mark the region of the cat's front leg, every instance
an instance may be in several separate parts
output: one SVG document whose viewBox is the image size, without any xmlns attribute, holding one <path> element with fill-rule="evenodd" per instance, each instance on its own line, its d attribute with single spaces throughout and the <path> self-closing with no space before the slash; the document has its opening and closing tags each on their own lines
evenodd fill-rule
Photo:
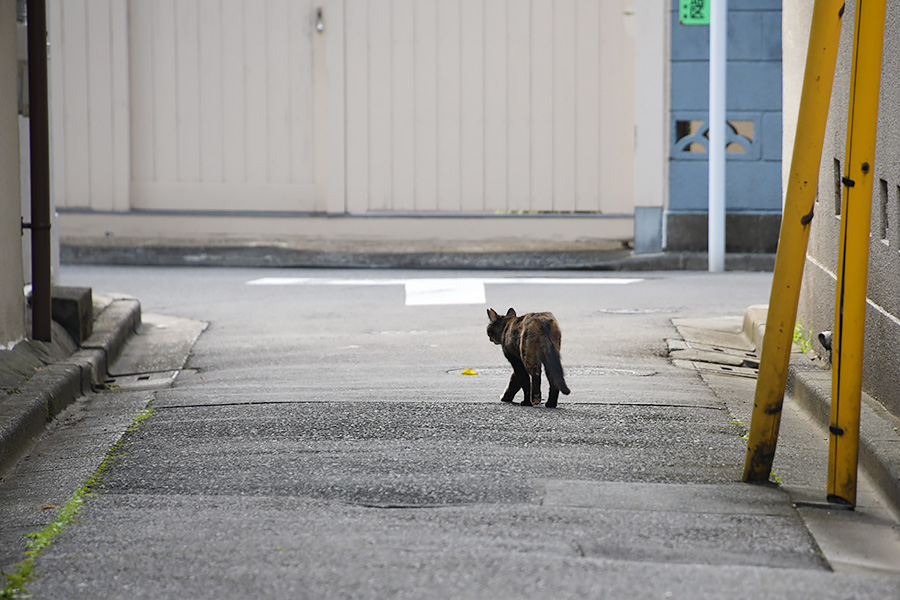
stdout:
<svg viewBox="0 0 900 600">
<path fill-rule="evenodd" d="M 520 359 L 508 357 L 514 370 L 507 391 L 501 400 L 511 402 L 520 388 L 524 393 L 524 397 L 523 404 L 527 406 L 526 401 L 530 401 L 531 395 L 531 382 L 527 368 Z"/>
<path fill-rule="evenodd" d="M 519 376 L 514 372 L 511 376 L 508 386 L 501 399 L 502 402 L 512 402 L 515 396 L 522 387 L 520 381 Z"/>
<path fill-rule="evenodd" d="M 532 398 L 532 388 L 531 379 L 527 372 L 523 372 L 519 377 L 523 394 L 523 399 L 521 403 L 522 406 L 531 406 Z"/>
</svg>

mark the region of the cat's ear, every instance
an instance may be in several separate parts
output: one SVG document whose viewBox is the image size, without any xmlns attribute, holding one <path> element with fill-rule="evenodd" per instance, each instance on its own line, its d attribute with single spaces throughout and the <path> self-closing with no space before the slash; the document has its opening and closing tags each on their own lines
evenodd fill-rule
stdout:
<svg viewBox="0 0 900 600">
<path fill-rule="evenodd" d="M 516 313 L 514 309 L 512 308 L 511 307 L 508 311 L 506 316 L 509 317 L 516 317 Z"/>
<path fill-rule="evenodd" d="M 489 318 L 492 323 L 499 319 L 499 317 L 498 313 L 491 308 L 490 308 L 486 310 Z"/>
</svg>

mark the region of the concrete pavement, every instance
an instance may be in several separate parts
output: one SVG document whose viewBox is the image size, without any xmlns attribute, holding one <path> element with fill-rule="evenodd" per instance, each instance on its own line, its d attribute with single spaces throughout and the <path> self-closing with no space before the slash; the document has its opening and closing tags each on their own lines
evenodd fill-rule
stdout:
<svg viewBox="0 0 900 600">
<path fill-rule="evenodd" d="M 897 483 L 900 476 L 900 456 L 896 455 L 900 442 L 896 420 L 873 399 L 864 394 L 860 443 L 860 464 L 856 511 L 826 502 L 825 485 L 827 478 L 828 438 L 831 374 L 828 362 L 795 346 L 789 369 L 787 390 L 772 477 L 788 493 L 833 569 L 850 572 L 900 572 L 900 528 L 897 524 L 900 505 Z M 697 369 L 710 387 L 736 411 L 735 419 L 749 430 L 751 419 L 759 352 L 764 337 L 766 306 L 750 306 L 743 317 L 674 320 L 681 338 L 669 342 L 672 360 L 683 367 Z"/>
<path fill-rule="evenodd" d="M 216 521 L 193 523 L 178 520 L 179 505 L 161 501 L 163 496 L 188 489 L 200 494 L 191 501 L 186 497 L 178 502 L 206 502 L 208 511 L 235 513 L 260 511 L 259 506 L 233 499 L 248 491 L 268 490 L 281 504 L 267 507 L 260 516 L 283 524 L 287 513 L 291 513 L 295 522 L 280 538 L 288 541 L 292 538 L 314 540 L 318 536 L 331 536 L 336 532 L 315 524 L 325 519 L 323 511 L 334 510 L 334 505 L 321 503 L 353 497 L 358 499 L 353 505 L 346 505 L 339 525 L 349 533 L 370 527 L 358 511 L 366 506 L 396 510 L 397 520 L 387 528 L 407 529 L 410 525 L 421 528 L 421 536 L 415 544 L 438 548 L 455 546 L 458 535 L 448 523 L 466 523 L 468 528 L 475 519 L 487 538 L 497 540 L 480 555 L 484 561 L 500 560 L 499 555 L 519 548 L 529 548 L 538 555 L 545 551 L 548 561 L 553 554 L 567 554 L 573 547 L 557 548 L 553 539 L 573 539 L 575 554 L 588 559 L 626 561 L 617 565 L 618 578 L 610 579 L 612 590 L 620 589 L 623 594 L 608 593 L 606 597 L 624 597 L 628 578 L 646 577 L 648 572 L 637 566 L 646 563 L 676 565 L 680 567 L 653 572 L 673 579 L 675 591 L 692 589 L 676 583 L 698 576 L 697 561 L 723 566 L 720 578 L 705 579 L 698 589 L 698 597 L 704 597 L 703 590 L 711 597 L 731 578 L 739 581 L 747 572 L 730 570 L 728 565 L 767 567 L 777 566 L 803 570 L 820 568 L 815 544 L 810 545 L 797 529 L 790 528 L 791 536 L 782 539 L 783 551 L 773 551 L 771 546 L 761 545 L 756 553 L 737 555 L 722 532 L 727 531 L 739 538 L 746 538 L 756 531 L 785 523 L 768 519 L 774 514 L 791 519 L 789 504 L 784 503 L 781 491 L 764 487 L 733 485 L 718 477 L 705 475 L 710 465 L 733 463 L 715 455 L 720 444 L 712 438 L 726 433 L 716 434 L 715 415 L 720 406 L 694 406 L 694 418 L 701 421 L 711 437 L 707 440 L 685 440 L 685 444 L 669 447 L 661 442 L 669 437 L 663 427 L 679 409 L 664 405 L 649 405 L 617 416 L 615 405 L 600 412 L 561 412 L 562 422 L 557 419 L 534 432 L 534 448 L 548 448 L 547 444 L 569 444 L 569 439 L 592 439 L 612 420 L 626 419 L 634 447 L 659 454 L 671 453 L 663 462 L 672 465 L 671 470 L 661 469 L 648 480 L 627 481 L 630 476 L 623 471 L 619 482 L 608 482 L 609 477 L 616 478 L 617 459 L 603 450 L 605 442 L 599 437 L 592 445 L 593 450 L 587 453 L 578 450 L 563 462 L 551 461 L 524 448 L 518 456 L 509 454 L 508 449 L 522 444 L 520 432 L 545 421 L 541 408 L 534 413 L 499 413 L 492 404 L 487 412 L 478 409 L 474 415 L 471 406 L 415 405 L 411 412 L 397 413 L 379 404 L 364 406 L 357 403 L 338 417 L 330 413 L 322 413 L 307 405 L 288 408 L 281 406 L 264 415 L 263 422 L 282 430 L 309 436 L 310 451 L 308 463 L 293 464 L 293 468 L 308 475 L 303 481 L 300 497 L 320 499 L 318 501 L 298 500 L 295 487 L 289 496 L 280 492 L 282 486 L 263 474 L 266 463 L 241 462 L 261 449 L 277 453 L 284 442 L 278 438 L 260 439 L 262 446 L 248 445 L 223 454 L 220 468 L 227 470 L 238 460 L 246 479 L 228 483 L 228 489 L 199 487 L 194 475 L 198 467 L 209 468 L 210 463 L 197 463 L 192 468 L 198 449 L 216 453 L 214 441 L 223 433 L 221 429 L 185 431 L 181 416 L 186 411 L 204 410 L 191 405 L 197 402 L 195 395 L 175 394 L 164 402 L 156 401 L 155 426 L 164 434 L 158 440 L 172 440 L 184 445 L 184 452 L 176 462 L 166 463 L 161 470 L 121 469 L 104 484 L 118 491 L 114 497 L 100 496 L 92 500 L 92 510 L 103 512 L 103 504 L 128 498 L 127 492 L 143 491 L 144 496 L 132 496 L 135 503 L 159 496 L 159 506 L 135 504 L 133 517 L 148 510 L 169 527 L 181 527 L 204 533 L 188 544 L 203 544 L 206 535 L 216 537 Z M 396 456 L 388 463 L 363 460 L 354 467 L 360 474 L 383 468 L 385 482 L 398 473 L 410 473 L 433 469 L 440 472 L 436 457 L 429 458 L 428 449 L 436 444 L 457 444 L 456 439 L 448 438 L 439 424 L 453 421 L 454 431 L 461 423 L 469 433 L 465 444 L 482 450 L 458 463 L 458 470 L 429 481 L 423 489 L 413 480 L 399 480 L 382 489 L 366 489 L 366 479 L 337 481 L 318 471 L 322 444 L 336 444 L 341 439 L 357 439 L 359 453 L 371 451 L 373 441 L 381 440 L 387 453 L 379 457 Z M 106 394 L 103 399 L 89 393 L 65 418 L 90 422 L 92 411 L 109 410 L 109 404 L 102 401 L 114 398 L 122 404 L 118 430 L 105 432 L 100 446 L 111 447 L 133 418 L 154 394 L 140 390 L 153 390 L 160 382 L 128 378 L 130 373 L 165 372 L 165 365 L 148 365 L 145 361 L 159 358 L 159 346 L 153 351 L 142 350 L 139 337 L 132 346 L 131 359 L 138 366 L 120 371 L 124 378 L 117 394 Z M 325 559 L 338 562 L 357 559 L 389 569 L 408 569 L 408 564 L 389 550 L 390 542 L 380 539 L 373 555 L 354 547 L 335 547 Z M 548 517 L 536 508 L 521 509 L 513 515 L 493 508 L 477 518 L 466 512 L 465 505 L 472 503 L 484 503 L 487 499 L 490 506 L 499 503 L 527 506 L 533 503 L 555 509 L 555 534 L 543 539 L 528 531 L 527 522 L 532 519 L 546 524 Z M 279 564 L 323 564 L 323 557 L 309 555 L 294 542 L 274 546 L 270 576 L 274 582 L 278 579 Z M 798 444 L 785 453 L 784 473 L 804 472 L 807 466 L 820 460 L 819 449 Z M 15 533 L 32 532 L 41 520 L 49 521 L 50 513 L 27 510 L 28 500 L 34 505 L 47 496 L 38 492 L 24 502 L 12 513 L 21 525 Z M 720 398 L 730 395 L 746 395 L 747 386 L 752 380 L 741 381 L 718 374 L 703 374 L 706 382 Z M 230 428 L 238 428 L 240 437 L 252 440 L 258 424 L 244 423 L 241 408 L 218 405 L 219 422 Z M 93 450 L 93 459 L 70 470 L 71 483 L 67 489 L 55 492 L 62 499 L 94 470 L 105 454 Z M 153 464 L 157 450 L 168 453 L 170 448 L 138 445 L 130 446 L 124 464 Z M 120 537 L 114 530 L 98 526 L 92 543 L 113 551 L 117 545 L 128 550 L 134 542 Z M 470 570 L 474 578 L 463 575 L 457 583 L 445 582 L 448 590 L 456 590 L 459 597 L 475 586 L 482 585 L 484 590 L 498 592 L 490 581 L 478 581 L 482 570 Z M 424 568 L 434 561 L 447 561 L 440 572 L 467 572 L 466 563 L 453 564 L 465 556 L 445 552 L 421 557 Z M 855 558 L 831 559 L 828 550 L 822 548 L 833 567 L 863 572 L 888 571 L 884 564 L 863 564 Z M 584 377 L 596 376 L 610 379 L 604 385 L 623 380 L 626 385 L 655 385 L 652 377 L 642 379 L 639 367 L 625 379 L 616 379 L 616 373 L 582 373 Z M 184 374 L 186 384 L 209 388 L 217 384 L 214 376 L 201 371 Z M 607 514 L 605 535 L 597 535 L 598 520 L 585 521 L 585 510 L 595 514 L 600 510 Z M 13 478 L 6 481 L 0 494 L 0 505 L 8 505 L 16 496 Z M 698 464 L 690 485 L 678 485 L 675 481 L 684 475 L 684 464 Z M 430 506 L 450 516 L 450 521 L 438 520 L 415 510 L 423 506 Z M 645 530 L 645 542 L 623 542 L 621 531 Z M 196 589 L 198 593 L 212 588 L 228 598 L 233 590 L 201 580 Z M 864 523 L 850 521 L 848 527 L 857 529 L 875 525 L 871 519 L 886 519 L 883 513 L 864 513 L 868 520 Z M 676 521 L 652 521 L 667 507 L 679 507 Z M 185 356 L 192 342 L 189 335 L 181 337 L 172 353 Z M 542 571 L 540 566 L 534 564 L 521 572 L 521 577 L 540 588 L 533 574 Z M 422 422 L 434 424 L 433 428 L 420 433 L 421 437 L 410 440 L 404 437 L 405 432 L 416 431 Z M 350 594 L 371 597 L 379 593 L 400 595 L 401 590 L 375 587 L 366 593 Z M 689 387 L 670 395 L 670 399 L 697 397 L 699 389 Z M 46 460 L 66 460 L 64 455 L 51 456 L 32 452 L 32 464 Z M 797 389 L 805 375 L 802 369 L 792 369 L 792 388 Z M 577 583 L 560 588 L 571 593 L 590 595 L 591 589 L 580 589 Z M 255 540 L 253 530 L 232 532 L 241 541 Z M 297 478 L 290 471 L 276 473 L 275 481 L 290 481 Z M 890 447 L 894 440 L 880 435 L 870 443 Z M 332 579 L 324 571 L 316 575 L 325 590 Z M 184 548 L 186 557 L 202 554 L 200 545 L 192 549 L 189 545 Z M 632 430 L 631 421 L 635 416 L 649 425 Z M 52 429 L 49 437 L 78 428 L 77 424 L 72 427 Z M 809 491 L 812 486 L 800 485 L 800 491 L 790 491 L 792 498 Z M 397 577 L 402 584 L 414 585 L 417 577 Z M 174 593 L 185 590 L 163 585 L 160 591 Z M 274 596 L 290 591 L 276 586 L 270 590 Z M 786 584 L 782 591 L 799 592 L 802 588 Z M 395 541 L 399 545 L 411 544 L 410 539 L 398 536 Z M 489 450 L 488 441 L 502 444 L 498 450 Z M 16 476 L 36 472 L 26 468 L 17 470 Z M 552 581 L 557 571 L 550 569 L 545 576 Z M 477 486 L 459 484 L 464 480 L 478 481 Z M 188 576 L 186 572 L 172 580 L 184 582 Z M 520 473 L 528 473 L 530 483 L 524 484 Z M 3 565 L 9 565 L 13 557 L 4 554 Z M 410 397 L 408 403 L 421 403 L 421 397 Z M 242 552 L 240 543 L 232 548 L 240 556 Z M 5 547 L 9 530 L 4 528 L 3 540 Z M 657 591 L 664 596 L 667 590 L 663 585 Z M 332 422 L 322 420 L 323 416 L 332 415 Z M 521 595 L 534 595 L 523 587 Z M 402 390 L 394 390 L 394 395 L 404 396 Z M 499 561 L 496 568 L 510 568 Z M 166 532 L 160 530 L 152 535 L 164 536 Z M 734 328 L 739 335 L 744 330 L 741 326 Z M 586 569 L 586 563 L 578 566 L 576 570 Z M 415 456 L 425 457 L 426 462 L 420 462 Z M 883 589 L 889 590 L 893 584 L 888 582 Z M 886 550 L 894 548 L 888 539 Z M 629 452 L 618 447 L 616 453 Z M 367 580 L 361 575 L 360 586 Z M 76 585 L 78 580 L 72 579 L 69 583 Z M 736 593 L 734 597 L 750 597 Z M 817 521 L 814 515 L 807 522 Z M 682 336 L 690 341 L 692 335 Z M 406 419 L 398 421 L 398 414 Z M 54 445 L 45 443 L 47 449 Z"/>
</svg>

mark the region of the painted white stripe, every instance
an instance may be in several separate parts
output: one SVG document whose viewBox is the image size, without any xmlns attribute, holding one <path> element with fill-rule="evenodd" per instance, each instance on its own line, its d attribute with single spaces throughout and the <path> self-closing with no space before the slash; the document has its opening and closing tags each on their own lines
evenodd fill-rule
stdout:
<svg viewBox="0 0 900 600">
<path fill-rule="evenodd" d="M 406 306 L 422 305 L 486 304 L 485 290 L 483 281 L 475 279 L 413 279 L 405 282 Z"/>
<path fill-rule="evenodd" d="M 301 285 L 340 285 L 355 286 L 404 285 L 411 281 L 421 281 L 426 279 L 418 278 L 390 279 L 350 279 L 328 278 L 288 277 L 264 277 L 245 282 L 249 285 L 274 286 Z M 512 277 L 508 278 L 463 278 L 468 281 L 479 281 L 484 284 L 491 284 L 514 285 L 518 284 L 531 285 L 624 285 L 644 281 L 638 278 L 567 278 L 533 277 Z M 428 281 L 458 281 L 462 278 L 443 278 L 439 279 L 429 278 Z"/>
<path fill-rule="evenodd" d="M 529 278 L 485 278 L 481 280 L 485 283 L 496 284 L 524 284 L 555 285 L 624 285 L 643 281 L 643 279 L 635 278 L 562 278 L 533 277 Z"/>
<path fill-rule="evenodd" d="M 370 286 L 404 285 L 406 296 L 405 304 L 409 306 L 473 304 L 486 304 L 485 284 L 503 285 L 623 285 L 644 281 L 636 278 L 561 278 L 539 277 L 501 278 L 439 278 L 367 279 L 313 278 L 293 277 L 265 277 L 247 281 L 248 285 L 263 286 L 317 285 Z"/>
</svg>

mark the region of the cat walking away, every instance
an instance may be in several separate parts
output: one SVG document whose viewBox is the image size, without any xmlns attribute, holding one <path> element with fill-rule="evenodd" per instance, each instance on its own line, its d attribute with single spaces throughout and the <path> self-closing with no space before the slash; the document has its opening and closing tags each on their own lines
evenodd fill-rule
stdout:
<svg viewBox="0 0 900 600">
<path fill-rule="evenodd" d="M 557 406 L 559 392 L 567 395 L 571 392 L 565 381 L 560 356 L 561 332 L 558 323 L 550 312 L 529 313 L 519 317 L 511 307 L 505 316 L 501 316 L 491 308 L 487 310 L 489 321 L 487 332 L 489 339 L 494 343 L 501 346 L 504 354 L 513 367 L 513 372 L 508 386 L 500 401 L 511 403 L 520 389 L 524 392 L 523 406 L 533 406 L 541 403 L 541 367 L 545 367 L 550 387 L 550 391 L 546 406 L 551 408 Z"/>
</svg>

